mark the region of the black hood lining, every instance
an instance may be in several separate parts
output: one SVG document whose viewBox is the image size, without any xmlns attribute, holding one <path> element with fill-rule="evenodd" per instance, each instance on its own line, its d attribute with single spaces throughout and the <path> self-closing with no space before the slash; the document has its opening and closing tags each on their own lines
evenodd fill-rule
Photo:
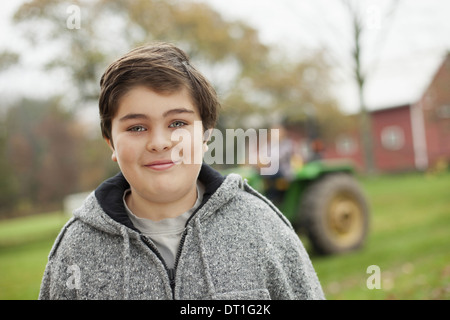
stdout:
<svg viewBox="0 0 450 320">
<path fill-rule="evenodd" d="M 95 195 L 103 211 L 115 221 L 135 231 L 140 232 L 135 228 L 127 213 L 123 201 L 123 197 L 125 190 L 129 189 L 130 185 L 121 172 L 103 182 L 95 191 Z M 203 163 L 198 178 L 203 184 L 205 186 L 205 190 L 202 202 L 196 211 L 196 212 L 204 205 L 220 186 L 225 179 L 225 177 L 207 164 Z M 191 219 L 194 216 L 195 212 L 191 215 Z"/>
</svg>

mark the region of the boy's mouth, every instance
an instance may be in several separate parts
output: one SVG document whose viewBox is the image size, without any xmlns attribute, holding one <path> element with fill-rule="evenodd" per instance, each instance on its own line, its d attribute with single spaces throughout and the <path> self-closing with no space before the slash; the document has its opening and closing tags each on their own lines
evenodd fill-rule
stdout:
<svg viewBox="0 0 450 320">
<path fill-rule="evenodd" d="M 176 163 L 171 160 L 156 160 L 158 161 L 154 161 L 145 165 L 145 167 L 158 171 L 163 171 L 168 169 L 174 166 Z"/>
</svg>

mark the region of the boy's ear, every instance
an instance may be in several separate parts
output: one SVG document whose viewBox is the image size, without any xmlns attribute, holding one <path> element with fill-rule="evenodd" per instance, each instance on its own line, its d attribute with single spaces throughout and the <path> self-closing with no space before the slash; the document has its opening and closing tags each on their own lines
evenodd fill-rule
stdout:
<svg viewBox="0 0 450 320">
<path fill-rule="evenodd" d="M 112 151 L 112 155 L 111 157 L 112 161 L 117 162 L 117 158 L 116 154 L 112 141 L 109 139 L 105 138 L 105 140 L 108 145 Z"/>
<path fill-rule="evenodd" d="M 203 152 L 206 153 L 204 152 L 208 151 L 208 147 L 207 143 L 210 139 L 212 134 L 213 129 L 208 129 L 204 132 L 203 139 Z"/>
<path fill-rule="evenodd" d="M 213 129 L 211 128 L 206 130 L 205 131 L 203 135 L 203 142 L 206 143 L 209 141 L 212 135 L 212 133 Z"/>
</svg>

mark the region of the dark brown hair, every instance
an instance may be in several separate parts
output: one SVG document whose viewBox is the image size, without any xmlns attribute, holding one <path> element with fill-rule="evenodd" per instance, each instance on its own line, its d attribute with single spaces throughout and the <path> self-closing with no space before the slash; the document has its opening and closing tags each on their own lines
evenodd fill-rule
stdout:
<svg viewBox="0 0 450 320">
<path fill-rule="evenodd" d="M 111 122 L 117 112 L 120 100 L 129 90 L 138 85 L 143 85 L 159 93 L 172 93 L 187 87 L 194 104 L 198 109 L 205 130 L 215 127 L 218 110 L 220 106 L 215 90 L 205 77 L 190 64 L 187 54 L 172 44 L 166 43 L 156 43 L 136 48 L 114 62 L 107 68 L 100 80 L 101 91 L 99 101 L 99 108 L 102 134 L 104 138 L 111 140 Z"/>
</svg>

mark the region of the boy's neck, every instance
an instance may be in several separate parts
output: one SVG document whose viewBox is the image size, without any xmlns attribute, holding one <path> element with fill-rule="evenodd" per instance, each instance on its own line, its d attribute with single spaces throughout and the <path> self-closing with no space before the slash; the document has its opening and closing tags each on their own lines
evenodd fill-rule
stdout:
<svg viewBox="0 0 450 320">
<path fill-rule="evenodd" d="M 127 194 L 125 200 L 129 209 L 138 217 L 148 219 L 154 221 L 158 221 L 169 218 L 176 218 L 193 207 L 198 197 L 196 185 L 194 185 L 194 188 L 190 189 L 189 192 L 182 197 L 175 201 L 167 202 L 153 202 L 141 197 L 131 189 L 131 192 Z"/>
</svg>

